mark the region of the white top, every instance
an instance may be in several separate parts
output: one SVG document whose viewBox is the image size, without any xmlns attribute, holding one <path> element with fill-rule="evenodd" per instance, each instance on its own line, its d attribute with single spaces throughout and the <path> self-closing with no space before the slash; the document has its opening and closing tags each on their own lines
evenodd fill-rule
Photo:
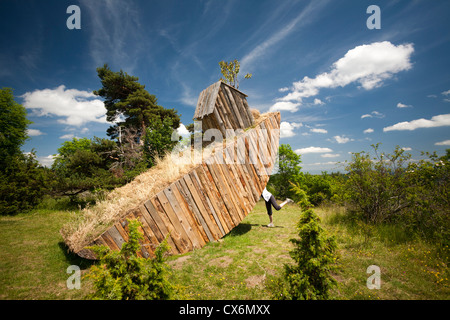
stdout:
<svg viewBox="0 0 450 320">
<path fill-rule="evenodd" d="M 262 197 L 266 200 L 264 201 L 269 201 L 271 196 L 273 195 L 268 191 L 267 190 L 265 187 L 262 193 Z"/>
</svg>

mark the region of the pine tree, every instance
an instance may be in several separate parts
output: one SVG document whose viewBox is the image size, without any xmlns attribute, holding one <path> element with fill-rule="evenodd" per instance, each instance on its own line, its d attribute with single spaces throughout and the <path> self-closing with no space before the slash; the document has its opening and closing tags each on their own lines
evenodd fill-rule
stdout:
<svg viewBox="0 0 450 320">
<path fill-rule="evenodd" d="M 289 253 L 296 264 L 286 264 L 283 276 L 277 284 L 274 297 L 277 299 L 300 300 L 322 300 L 329 299 L 329 290 L 336 284 L 336 280 L 332 277 L 331 272 L 333 270 L 335 261 L 337 257 L 335 252 L 337 248 L 336 242 L 333 237 L 327 237 L 324 230 L 320 226 L 320 218 L 315 214 L 313 210 L 309 209 L 302 213 L 298 226 L 298 231 L 299 239 L 290 239 L 295 248 Z"/>
</svg>

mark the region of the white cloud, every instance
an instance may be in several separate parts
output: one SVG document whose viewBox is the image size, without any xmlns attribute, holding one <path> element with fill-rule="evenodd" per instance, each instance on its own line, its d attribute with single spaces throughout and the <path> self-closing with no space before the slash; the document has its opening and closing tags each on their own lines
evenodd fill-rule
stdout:
<svg viewBox="0 0 450 320">
<path fill-rule="evenodd" d="M 355 140 L 350 138 L 343 136 L 345 135 L 341 136 L 338 135 L 333 137 L 336 141 L 336 142 L 340 144 L 344 144 L 351 141 L 353 141 Z"/>
<path fill-rule="evenodd" d="M 333 154 L 327 153 L 322 155 L 321 156 L 321 157 L 326 158 L 333 158 L 338 157 L 341 155 L 339 154 Z"/>
<path fill-rule="evenodd" d="M 363 131 L 365 134 L 368 133 L 372 133 L 375 131 L 371 128 L 369 128 Z"/>
<path fill-rule="evenodd" d="M 385 132 L 399 130 L 397 131 L 407 130 L 411 131 L 420 128 L 440 127 L 443 126 L 450 126 L 450 114 L 445 114 L 441 115 L 433 116 L 430 120 L 422 118 L 420 119 L 410 121 L 400 122 L 391 126 L 383 128 L 384 133 Z"/>
<path fill-rule="evenodd" d="M 317 153 L 328 153 L 333 151 L 332 149 L 328 148 L 319 147 L 315 147 L 311 146 L 311 147 L 296 149 L 294 152 L 298 154 L 302 154 Z"/>
<path fill-rule="evenodd" d="M 27 129 L 27 132 L 28 136 L 38 136 L 46 134 L 37 129 Z"/>
<path fill-rule="evenodd" d="M 278 91 L 281 92 L 285 92 L 289 90 L 289 88 L 287 87 L 282 87 L 284 88 L 279 88 Z"/>
<path fill-rule="evenodd" d="M 413 149 L 409 147 L 403 147 L 402 150 L 406 151 L 410 151 Z"/>
<path fill-rule="evenodd" d="M 302 126 L 302 123 L 297 123 L 293 122 L 291 123 L 283 121 L 280 125 L 280 138 L 285 138 L 295 136 L 294 129 L 298 128 Z"/>
<path fill-rule="evenodd" d="M 324 129 L 318 128 L 314 128 L 310 129 L 310 132 L 319 133 L 328 133 L 328 131 Z"/>
<path fill-rule="evenodd" d="M 273 112 L 276 111 L 285 111 L 296 112 L 301 104 L 302 103 L 296 103 L 284 101 L 281 101 L 276 103 L 270 107 L 269 111 Z"/>
<path fill-rule="evenodd" d="M 58 120 L 59 123 L 74 126 L 80 126 L 90 122 L 106 123 L 106 109 L 103 102 L 98 99 L 92 99 L 96 97 L 93 93 L 86 91 L 82 91 L 75 89 L 66 89 L 64 84 L 54 89 L 50 89 L 36 90 L 32 92 L 28 92 L 23 95 L 25 108 L 33 110 L 34 115 L 39 116 L 57 116 L 63 118 Z"/>
<path fill-rule="evenodd" d="M 314 105 L 321 105 L 326 104 L 320 100 L 321 99 L 315 98 L 314 101 Z"/>
<path fill-rule="evenodd" d="M 54 161 L 54 155 L 49 155 L 47 156 L 41 157 L 37 157 L 38 162 L 43 166 L 47 167 L 51 167 Z"/>
<path fill-rule="evenodd" d="M 384 118 L 385 116 L 385 115 L 377 111 L 373 111 L 369 114 L 365 114 L 361 116 L 361 119 L 368 118 Z"/>
<path fill-rule="evenodd" d="M 180 125 L 177 129 L 177 133 L 181 136 L 184 137 L 188 137 L 190 136 L 190 132 L 189 132 L 184 124 L 180 123 Z"/>
<path fill-rule="evenodd" d="M 381 86 L 385 80 L 392 78 L 396 73 L 411 69 L 412 65 L 410 61 L 411 54 L 414 52 L 413 44 L 395 45 L 386 41 L 357 46 L 350 50 L 340 59 L 333 64 L 330 71 L 318 75 L 314 78 L 310 78 L 306 76 L 300 81 L 293 83 L 293 89 L 284 97 L 279 99 L 279 101 L 293 101 L 302 102 L 302 99 L 307 97 L 316 96 L 322 88 L 331 88 L 344 87 L 352 83 L 359 83 L 363 89 L 369 90 Z"/>
<path fill-rule="evenodd" d="M 397 105 L 397 108 L 404 108 L 413 107 L 411 105 L 407 105 L 399 102 Z"/>
<path fill-rule="evenodd" d="M 70 140 L 76 137 L 75 136 L 74 134 L 66 134 L 61 136 L 58 138 L 66 140 Z"/>
<path fill-rule="evenodd" d="M 440 146 L 450 146 L 450 140 L 444 140 L 446 141 L 436 142 L 435 145 Z"/>
<path fill-rule="evenodd" d="M 324 162 L 308 163 L 304 163 L 303 162 L 302 167 L 317 166 L 321 166 L 336 165 L 339 163 L 334 161 L 330 161 L 328 162 Z"/>
<path fill-rule="evenodd" d="M 450 95 L 450 90 L 448 90 L 441 93 L 441 94 L 446 96 Z"/>
</svg>

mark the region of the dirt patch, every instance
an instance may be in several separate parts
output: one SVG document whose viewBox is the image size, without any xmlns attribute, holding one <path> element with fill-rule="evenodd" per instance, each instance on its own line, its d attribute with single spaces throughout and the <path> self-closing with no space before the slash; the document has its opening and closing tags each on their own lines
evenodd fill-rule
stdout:
<svg viewBox="0 0 450 320">
<path fill-rule="evenodd" d="M 185 256 L 183 256 L 175 260 L 168 262 L 169 265 L 173 268 L 177 270 L 182 269 L 184 262 L 190 259 L 192 257 L 189 255 Z"/>
<path fill-rule="evenodd" d="M 216 258 L 212 260 L 207 264 L 219 267 L 224 268 L 228 267 L 233 261 L 234 260 L 230 257 L 227 256 Z"/>
<path fill-rule="evenodd" d="M 265 279 L 265 275 L 255 275 L 250 277 L 245 280 L 248 288 L 253 288 L 262 285 Z"/>
</svg>

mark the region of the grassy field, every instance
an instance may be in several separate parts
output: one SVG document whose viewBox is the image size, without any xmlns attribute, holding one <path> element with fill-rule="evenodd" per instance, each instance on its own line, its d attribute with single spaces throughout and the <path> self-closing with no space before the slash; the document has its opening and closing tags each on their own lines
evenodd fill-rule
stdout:
<svg viewBox="0 0 450 320">
<path fill-rule="evenodd" d="M 408 235 L 392 226 L 372 228 L 346 219 L 341 208 L 320 208 L 315 210 L 322 219 L 322 225 L 329 234 L 336 236 L 340 256 L 334 276 L 340 283 L 331 296 L 336 299 L 450 299 L 450 288 L 448 262 L 449 248 L 439 248 L 417 240 L 411 240 Z M 296 236 L 296 225 L 302 211 L 295 205 L 289 205 L 274 214 L 275 228 L 267 228 L 268 219 L 263 202 L 259 202 L 242 223 L 220 241 L 208 244 L 202 249 L 179 256 L 169 257 L 168 261 L 173 269 L 173 280 L 185 287 L 187 299 L 271 299 L 271 292 L 267 289 L 269 284 L 281 274 L 284 264 L 292 261 L 289 255 L 292 245 L 288 240 Z M 80 265 L 83 274 L 88 272 L 91 262 L 68 253 L 58 229 L 69 219 L 69 212 L 62 210 L 50 210 L 40 209 L 31 213 L 8 217 L 0 217 L 0 299 L 82 299 L 92 288 L 88 281 L 83 279 L 80 290 L 67 290 L 66 281 L 69 276 L 65 271 L 69 265 Z M 378 265 L 381 270 L 381 289 L 369 290 L 365 284 L 369 275 L 366 271 L 369 265 Z"/>
</svg>

